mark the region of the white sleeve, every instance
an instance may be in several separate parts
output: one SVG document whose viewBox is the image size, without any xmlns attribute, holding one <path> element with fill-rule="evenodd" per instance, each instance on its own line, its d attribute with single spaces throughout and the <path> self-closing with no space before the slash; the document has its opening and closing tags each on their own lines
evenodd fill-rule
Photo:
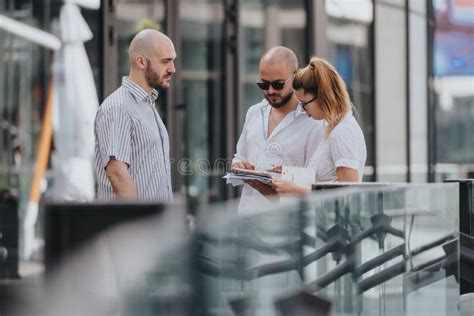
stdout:
<svg viewBox="0 0 474 316">
<path fill-rule="evenodd" d="M 236 148 L 236 152 L 233 157 L 232 162 L 233 163 L 245 160 L 248 160 L 247 133 L 248 126 L 251 116 L 251 112 L 253 112 L 253 108 L 256 106 L 253 106 L 248 109 L 242 130 L 242 132 L 239 138 Z"/>
<path fill-rule="evenodd" d="M 246 130 L 245 125 L 244 123 L 244 127 L 238 141 L 236 151 L 232 160 L 232 163 L 239 162 L 245 160 L 247 160 L 247 149 L 246 134 Z"/>
<path fill-rule="evenodd" d="M 350 130 L 345 130 L 343 131 L 338 131 L 334 135 L 330 135 L 329 144 L 329 149 L 336 169 L 339 167 L 344 167 L 357 170 L 359 169 L 359 162 L 361 158 L 359 155 L 359 149 L 357 148 L 358 142 L 357 142 L 355 133 L 351 133 Z"/>
</svg>

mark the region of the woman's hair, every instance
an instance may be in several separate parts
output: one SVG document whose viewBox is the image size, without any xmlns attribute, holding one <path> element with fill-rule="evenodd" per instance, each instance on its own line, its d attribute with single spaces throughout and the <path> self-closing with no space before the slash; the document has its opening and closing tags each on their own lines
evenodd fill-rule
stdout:
<svg viewBox="0 0 474 316">
<path fill-rule="evenodd" d="M 341 121 L 345 114 L 349 112 L 352 107 L 345 83 L 336 70 L 330 63 L 323 59 L 316 57 L 312 57 L 309 64 L 305 67 L 300 69 L 295 73 L 293 81 L 293 89 L 298 90 L 302 89 L 306 93 L 310 93 L 316 97 L 324 115 L 324 119 L 328 124 L 326 131 L 327 136 L 337 124 Z"/>
</svg>

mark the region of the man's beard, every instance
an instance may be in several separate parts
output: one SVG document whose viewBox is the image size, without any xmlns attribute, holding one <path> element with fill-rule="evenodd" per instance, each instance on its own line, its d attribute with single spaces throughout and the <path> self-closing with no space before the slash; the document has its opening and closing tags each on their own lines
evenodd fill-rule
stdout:
<svg viewBox="0 0 474 316">
<path fill-rule="evenodd" d="M 279 108 L 287 104 L 292 97 L 293 95 L 293 91 L 291 91 L 287 96 L 283 97 L 282 101 L 278 102 L 274 102 L 270 100 L 270 98 L 266 96 L 265 97 L 269 103 L 273 108 Z"/>
<path fill-rule="evenodd" d="M 150 61 L 147 64 L 147 67 L 145 71 L 145 81 L 146 79 L 148 85 L 153 88 L 157 90 L 160 89 L 166 89 L 167 87 L 160 84 L 161 81 L 157 72 L 152 69 Z"/>
</svg>

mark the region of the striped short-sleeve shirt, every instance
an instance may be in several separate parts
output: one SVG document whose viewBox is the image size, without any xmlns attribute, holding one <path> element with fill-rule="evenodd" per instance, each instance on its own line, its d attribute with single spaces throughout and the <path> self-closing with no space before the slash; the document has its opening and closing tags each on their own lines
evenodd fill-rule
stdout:
<svg viewBox="0 0 474 316">
<path fill-rule="evenodd" d="M 111 183 L 106 175 L 105 168 L 111 157 L 125 163 L 129 166 L 129 172 L 137 187 L 139 200 L 149 202 L 167 202 L 172 200 L 172 194 L 169 151 L 169 137 L 166 129 L 155 107 L 155 103 L 158 93 L 155 89 L 150 94 L 128 78 L 124 77 L 120 88 L 107 97 L 98 110 L 95 120 L 94 128 L 95 138 L 95 167 L 98 186 L 97 198 L 101 201 L 112 201 L 116 199 Z"/>
</svg>

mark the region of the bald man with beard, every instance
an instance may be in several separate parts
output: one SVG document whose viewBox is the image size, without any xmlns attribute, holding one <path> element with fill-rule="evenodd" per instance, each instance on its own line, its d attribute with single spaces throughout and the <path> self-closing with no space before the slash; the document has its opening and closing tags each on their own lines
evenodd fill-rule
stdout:
<svg viewBox="0 0 474 316">
<path fill-rule="evenodd" d="M 159 89 L 165 89 L 169 87 L 172 76 L 175 72 L 174 62 L 176 54 L 172 41 L 165 35 L 159 31 L 147 29 L 140 32 L 134 37 L 130 45 L 129 54 L 131 68 L 128 77 L 123 77 L 121 86 L 103 101 L 98 110 L 95 121 L 95 166 L 98 185 L 97 198 L 103 201 L 128 200 L 146 202 L 168 202 L 172 200 L 172 194 L 169 149 L 169 137 L 166 129 L 156 109 L 155 104 Z"/>
<path fill-rule="evenodd" d="M 261 171 L 266 171 L 282 165 L 297 167 L 304 167 L 313 155 L 323 136 L 322 122 L 318 122 L 307 117 L 293 92 L 292 85 L 293 75 L 298 68 L 298 60 L 293 51 L 286 47 L 278 46 L 272 48 L 261 57 L 259 68 L 259 78 L 257 84 L 262 91 L 264 98 L 261 102 L 251 106 L 247 112 L 242 132 L 237 145 L 237 150 L 232 162 L 232 167 Z M 245 183 L 243 188 L 239 206 L 239 212 L 252 212 L 269 206 L 269 201 L 264 195 L 275 193 L 272 188 L 257 181 L 253 180 Z"/>
</svg>

